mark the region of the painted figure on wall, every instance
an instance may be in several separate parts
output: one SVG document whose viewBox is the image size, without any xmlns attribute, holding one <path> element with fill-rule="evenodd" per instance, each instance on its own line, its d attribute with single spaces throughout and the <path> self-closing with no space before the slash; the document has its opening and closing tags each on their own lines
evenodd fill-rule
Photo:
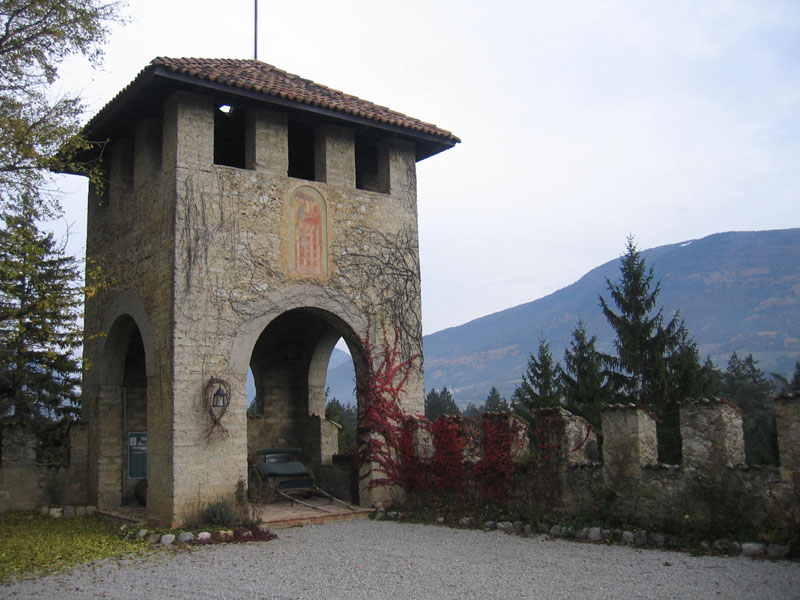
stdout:
<svg viewBox="0 0 800 600">
<path fill-rule="evenodd" d="M 291 268 L 294 274 L 302 276 L 327 276 L 327 268 L 326 212 L 324 199 L 318 191 L 308 186 L 302 186 L 295 190 L 292 196 L 292 234 L 291 239 L 293 244 Z"/>
</svg>

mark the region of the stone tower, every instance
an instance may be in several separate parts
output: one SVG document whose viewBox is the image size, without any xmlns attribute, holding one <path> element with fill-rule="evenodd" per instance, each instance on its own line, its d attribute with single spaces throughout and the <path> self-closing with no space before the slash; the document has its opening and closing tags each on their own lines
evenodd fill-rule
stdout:
<svg viewBox="0 0 800 600">
<path fill-rule="evenodd" d="M 89 423 L 88 500 L 111 509 L 132 500 L 136 484 L 146 476 L 148 520 L 176 525 L 209 503 L 233 497 L 238 481 L 246 481 L 248 453 L 266 446 L 300 446 L 311 466 L 329 462 L 336 451 L 336 427 L 324 418 L 326 366 L 336 342 L 343 337 L 353 357 L 358 394 L 364 388 L 367 371 L 364 341 L 396 340 L 406 357 L 421 352 L 421 332 L 415 162 L 454 146 L 459 138 L 434 126 L 252 60 L 156 58 L 88 124 L 84 133 L 92 140 L 108 140 L 91 158 L 100 160 L 108 183 L 89 189 L 87 261 L 106 284 L 86 302 L 83 419 Z M 402 398 L 404 412 L 423 412 L 422 361 L 416 361 Z M 255 381 L 256 399 L 248 411 L 246 392 L 248 367 Z M 362 485 L 362 504 L 375 492 Z"/>
</svg>

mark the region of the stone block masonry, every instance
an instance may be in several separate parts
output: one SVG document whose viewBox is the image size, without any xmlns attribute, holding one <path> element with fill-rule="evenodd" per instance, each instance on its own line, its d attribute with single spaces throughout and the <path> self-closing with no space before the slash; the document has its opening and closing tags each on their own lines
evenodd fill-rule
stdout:
<svg viewBox="0 0 800 600">
<path fill-rule="evenodd" d="M 399 398 L 404 414 L 422 413 L 423 395 L 415 162 L 456 144 L 453 134 L 252 61 L 157 59 L 86 127 L 90 139 L 110 139 L 106 162 L 109 183 L 105 189 L 90 188 L 86 258 L 100 265 L 107 286 L 86 302 L 83 413 L 88 428 L 86 500 L 106 510 L 133 501 L 138 475 L 131 470 L 132 455 L 146 455 L 147 517 L 156 524 L 177 525 L 215 501 L 233 499 L 238 483 L 249 479 L 248 459 L 261 447 L 298 445 L 308 466 L 330 465 L 336 451 L 337 428 L 325 419 L 325 368 L 337 340 L 344 339 L 353 355 L 360 403 L 372 375 L 363 344 L 399 346 L 412 365 Z M 377 501 L 381 493 L 366 477 L 360 490 L 362 503 Z M 250 369 L 257 393 L 249 407 L 245 389 Z M 285 86 L 297 86 L 296 95 L 286 101 Z"/>
<path fill-rule="evenodd" d="M 682 453 L 684 466 L 697 469 L 719 469 L 745 464 L 744 442 L 741 410 L 734 404 L 729 401 L 713 398 L 709 399 L 687 400 L 681 410 Z"/>
<path fill-rule="evenodd" d="M 603 446 L 604 472 L 611 485 L 622 487 L 635 484 L 639 478 L 641 467 L 648 464 L 657 463 L 656 423 L 650 414 L 633 404 L 608 405 L 603 411 L 601 416 L 604 439 Z"/>
<path fill-rule="evenodd" d="M 797 394 L 776 400 L 781 467 L 745 465 L 741 413 L 735 405 L 721 399 L 690 399 L 682 403 L 680 417 L 683 454 L 682 465 L 662 465 L 657 462 L 655 422 L 647 412 L 634 405 L 607 405 L 602 414 L 603 431 L 602 456 L 597 456 L 596 433 L 586 421 L 561 408 L 542 409 L 536 413 L 532 452 L 515 453 L 516 476 L 505 500 L 514 500 L 546 512 L 590 514 L 597 510 L 625 522 L 659 524 L 673 529 L 676 523 L 698 530 L 722 531 L 747 527 L 777 532 L 778 537 L 786 537 L 800 515 L 797 492 L 800 475 L 792 450 L 797 447 L 800 418 L 800 398 Z M 488 453 L 485 438 L 471 433 L 482 428 L 464 417 L 441 416 L 444 421 L 452 422 L 470 443 L 463 446 L 461 460 L 473 482 L 465 487 L 469 495 L 481 490 L 480 478 L 488 475 L 475 468 Z M 423 464 L 435 464 L 436 431 L 446 431 L 421 420 L 411 428 L 417 459 Z M 491 418 L 519 419 L 512 415 L 499 413 Z"/>
<path fill-rule="evenodd" d="M 30 510 L 48 503 L 63 503 L 69 505 L 85 504 L 87 476 L 87 435 L 88 431 L 86 423 L 73 423 L 69 429 L 70 447 L 69 460 L 67 464 L 57 466 L 36 464 L 36 440 L 35 433 L 23 424 L 4 426 L 0 432 L 2 443 L 2 461 L 0 461 L 0 512 L 7 510 Z"/>
<path fill-rule="evenodd" d="M 781 468 L 788 473 L 800 473 L 800 393 L 796 392 L 792 394 L 784 394 L 775 399 L 776 422 L 778 435 L 778 442 Z"/>
</svg>

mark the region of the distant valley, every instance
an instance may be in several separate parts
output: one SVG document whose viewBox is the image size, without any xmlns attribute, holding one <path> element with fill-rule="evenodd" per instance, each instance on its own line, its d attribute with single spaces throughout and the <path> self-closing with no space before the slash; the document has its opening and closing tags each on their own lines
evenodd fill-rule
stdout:
<svg viewBox="0 0 800 600">
<path fill-rule="evenodd" d="M 704 358 L 709 355 L 723 369 L 730 354 L 735 351 L 742 355 L 752 353 L 765 373 L 790 374 L 800 356 L 800 229 L 723 233 L 641 251 L 663 286 L 659 301 L 667 316 L 679 309 Z M 495 313 L 424 337 L 426 390 L 447 386 L 452 389 L 457 403 L 464 408 L 469 402 L 482 403 L 493 385 L 506 397 L 510 396 L 541 336 L 548 340 L 555 359 L 560 360 L 579 316 L 586 322 L 588 331 L 598 336 L 598 348 L 611 352 L 613 336 L 599 308 L 598 295 L 607 296 L 606 279 L 618 280 L 620 259 L 614 259 L 590 271 L 575 283 L 540 299 Z M 327 381 L 332 395 L 346 403 L 353 402 L 354 378 L 352 364 L 338 349 L 330 364 Z"/>
</svg>

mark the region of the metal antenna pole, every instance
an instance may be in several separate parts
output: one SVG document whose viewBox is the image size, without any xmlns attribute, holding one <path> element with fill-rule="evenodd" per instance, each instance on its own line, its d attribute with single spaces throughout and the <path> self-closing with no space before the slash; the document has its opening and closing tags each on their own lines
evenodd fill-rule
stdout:
<svg viewBox="0 0 800 600">
<path fill-rule="evenodd" d="M 258 58 L 258 0 L 254 0 L 254 52 L 253 56 L 256 61 Z"/>
</svg>

